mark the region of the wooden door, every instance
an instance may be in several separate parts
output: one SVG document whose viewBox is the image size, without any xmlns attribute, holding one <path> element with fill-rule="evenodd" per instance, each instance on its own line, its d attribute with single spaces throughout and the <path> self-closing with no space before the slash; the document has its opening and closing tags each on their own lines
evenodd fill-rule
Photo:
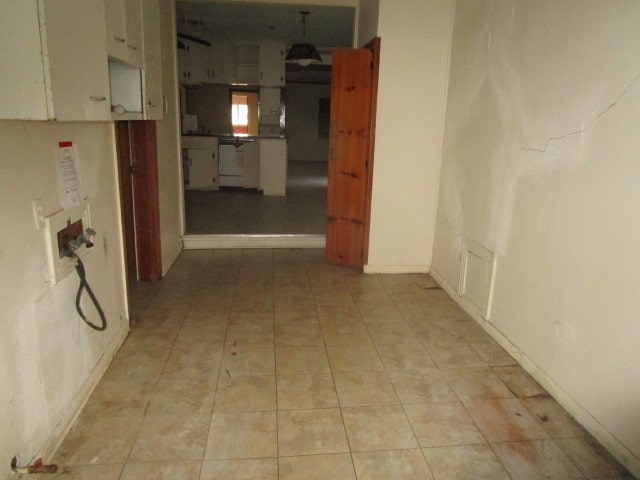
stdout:
<svg viewBox="0 0 640 480">
<path fill-rule="evenodd" d="M 356 267 L 361 267 L 365 260 L 365 247 L 368 243 L 368 207 L 370 191 L 370 162 L 372 130 L 372 112 L 374 96 L 374 76 L 375 71 L 374 55 L 369 48 L 351 50 L 339 50 L 332 56 L 332 80 L 330 114 L 330 142 L 327 197 L 327 224 L 325 257 L 328 263 Z"/>
<path fill-rule="evenodd" d="M 161 254 L 159 208 L 156 132 L 155 121 L 123 121 L 116 123 L 117 145 L 121 192 L 122 215 L 124 227 L 126 259 L 128 275 L 131 280 L 146 281 L 155 281 L 161 279 Z"/>
</svg>

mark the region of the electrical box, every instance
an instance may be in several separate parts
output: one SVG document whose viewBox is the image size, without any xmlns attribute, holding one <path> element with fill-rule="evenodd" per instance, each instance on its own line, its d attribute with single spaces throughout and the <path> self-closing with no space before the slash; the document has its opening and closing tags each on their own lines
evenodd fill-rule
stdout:
<svg viewBox="0 0 640 480">
<path fill-rule="evenodd" d="M 56 284 L 75 269 L 75 263 L 72 258 L 65 254 L 63 250 L 70 250 L 83 260 L 92 252 L 92 248 L 87 248 L 86 244 L 77 241 L 77 239 L 91 229 L 90 208 L 88 202 L 75 207 L 56 212 L 45 218 L 45 228 L 47 243 L 47 253 L 51 283 Z"/>
</svg>

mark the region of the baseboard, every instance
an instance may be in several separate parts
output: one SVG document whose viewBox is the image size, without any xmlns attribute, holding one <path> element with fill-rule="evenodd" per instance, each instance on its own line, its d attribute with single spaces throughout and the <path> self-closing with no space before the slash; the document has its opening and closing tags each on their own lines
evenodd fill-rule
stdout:
<svg viewBox="0 0 640 480">
<path fill-rule="evenodd" d="M 366 274 L 395 274 L 418 273 L 428 273 L 428 268 L 424 265 L 365 265 L 363 268 L 363 272 Z"/>
<path fill-rule="evenodd" d="M 325 235 L 263 235 L 257 234 L 255 235 L 185 235 L 183 238 L 183 249 L 226 249 L 249 248 L 325 248 Z"/>
<path fill-rule="evenodd" d="M 99 360 L 92 372 L 75 398 L 72 406 L 69 410 L 70 413 L 56 425 L 45 443 L 33 457 L 33 459 L 39 458 L 43 458 L 45 463 L 52 458 L 71 429 L 74 425 L 89 398 L 103 376 L 110 363 L 124 341 L 129 331 L 129 322 L 127 318 L 121 325 L 120 328 Z"/>
<path fill-rule="evenodd" d="M 566 392 L 534 362 L 493 325 L 482 317 L 471 303 L 460 297 L 455 289 L 449 284 L 444 279 L 438 272 L 432 269 L 429 273 L 452 298 L 457 303 L 497 342 L 573 417 L 581 425 L 613 456 L 635 476 L 640 478 L 640 459 L 634 455 L 631 451 L 614 436 L 594 417 Z"/>
</svg>

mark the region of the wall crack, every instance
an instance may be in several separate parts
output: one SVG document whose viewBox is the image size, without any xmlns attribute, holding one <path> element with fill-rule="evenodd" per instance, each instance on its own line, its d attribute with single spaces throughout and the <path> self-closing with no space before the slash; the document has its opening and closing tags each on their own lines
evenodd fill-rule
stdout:
<svg viewBox="0 0 640 480">
<path fill-rule="evenodd" d="M 637 75 L 624 89 L 620 95 L 615 100 L 588 122 L 586 126 L 578 130 L 568 132 L 559 136 L 550 137 L 545 140 L 544 147 L 540 148 L 526 146 L 522 147 L 522 151 L 545 153 L 551 143 L 562 140 L 568 137 L 584 133 L 587 129 L 590 126 L 606 114 L 626 96 L 628 92 L 640 79 L 640 75 Z"/>
</svg>

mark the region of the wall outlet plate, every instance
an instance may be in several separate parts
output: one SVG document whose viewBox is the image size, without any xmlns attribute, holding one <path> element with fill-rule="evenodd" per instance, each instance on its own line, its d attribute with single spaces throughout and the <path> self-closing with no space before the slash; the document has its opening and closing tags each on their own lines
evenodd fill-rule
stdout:
<svg viewBox="0 0 640 480">
<path fill-rule="evenodd" d="M 73 223 L 81 221 L 84 229 L 91 228 L 90 209 L 88 202 L 69 209 L 58 211 L 45 218 L 45 231 L 47 242 L 47 253 L 51 285 L 54 285 L 74 271 L 75 265 L 72 259 L 60 256 L 59 239 L 58 233 L 66 228 L 69 223 Z M 91 254 L 92 250 L 83 245 L 74 252 L 83 260 Z"/>
</svg>

